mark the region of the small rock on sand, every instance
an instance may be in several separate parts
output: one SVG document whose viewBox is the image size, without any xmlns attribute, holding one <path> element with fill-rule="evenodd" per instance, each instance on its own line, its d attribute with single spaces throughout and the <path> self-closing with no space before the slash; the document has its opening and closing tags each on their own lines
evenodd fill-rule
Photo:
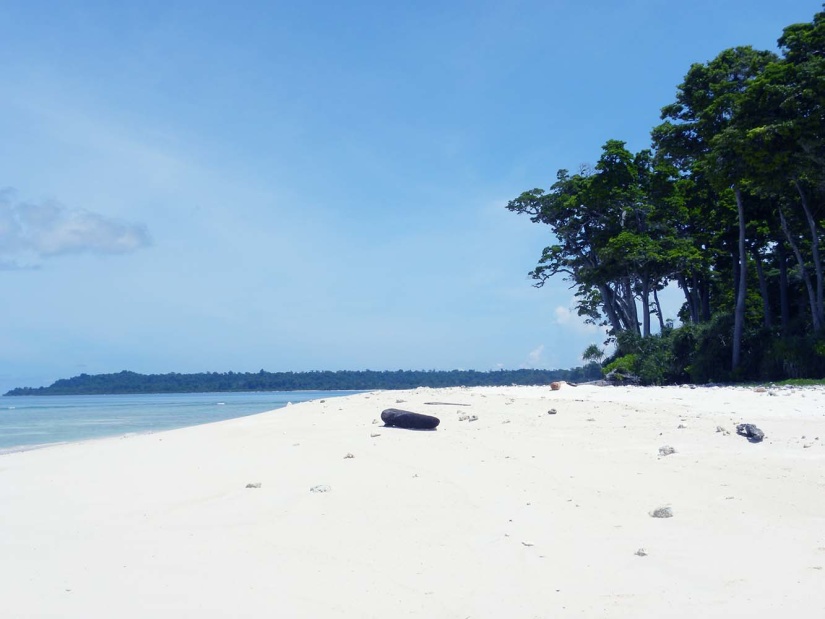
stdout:
<svg viewBox="0 0 825 619">
<path fill-rule="evenodd" d="M 641 557 L 647 556 L 647 554 L 648 554 L 644 548 L 639 548 L 634 554 Z"/>
<path fill-rule="evenodd" d="M 650 516 L 654 518 L 669 518 L 673 517 L 673 510 L 669 507 L 660 507 L 650 512 Z"/>
<path fill-rule="evenodd" d="M 355 456 L 351 453 L 347 453 L 344 457 L 344 459 L 353 459 L 354 457 Z"/>
<path fill-rule="evenodd" d="M 330 491 L 331 491 L 331 489 L 329 485 L 321 484 L 322 485 L 317 485 L 310 488 L 310 492 L 317 493 L 326 493 Z"/>
<path fill-rule="evenodd" d="M 261 486 L 263 485 L 259 482 L 254 482 L 256 483 L 249 483 L 244 487 L 249 488 L 253 488 L 255 489 L 263 487 Z"/>
<path fill-rule="evenodd" d="M 751 443 L 761 442 L 765 436 L 763 431 L 753 424 L 743 423 L 745 424 L 738 424 L 736 428 L 738 434 L 747 438 Z"/>
<path fill-rule="evenodd" d="M 658 451 L 660 456 L 665 456 L 670 455 L 676 453 L 676 449 L 674 447 L 667 445 L 660 447 Z"/>
</svg>

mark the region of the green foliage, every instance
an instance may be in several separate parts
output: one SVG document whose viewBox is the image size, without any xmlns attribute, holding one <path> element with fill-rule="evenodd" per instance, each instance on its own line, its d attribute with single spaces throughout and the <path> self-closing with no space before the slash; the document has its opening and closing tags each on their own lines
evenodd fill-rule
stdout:
<svg viewBox="0 0 825 619">
<path fill-rule="evenodd" d="M 652 130 L 653 151 L 630 152 L 620 140 L 607 140 L 595 165 L 572 175 L 561 169 L 551 189 L 526 192 L 506 206 L 513 212 L 530 214 L 532 221 L 549 226 L 554 237 L 531 274 L 540 284 L 559 273 L 573 283 L 578 312 L 590 322 L 609 326 L 618 349 L 605 368 L 632 371 L 646 384 L 689 381 L 704 383 L 822 376 L 825 369 L 825 268 L 822 264 L 825 192 L 825 11 L 815 14 L 811 22 L 787 26 L 779 40 L 781 55 L 744 46 L 723 50 L 709 62 L 692 64 L 677 89 L 675 101 L 661 109 L 662 122 Z M 663 334 L 650 336 L 657 292 L 674 282 L 682 291 L 686 300 L 678 315 L 684 326 L 669 331 L 660 317 Z"/>
<path fill-rule="evenodd" d="M 591 344 L 582 352 L 582 359 L 587 362 L 594 362 L 598 363 L 604 358 L 605 352 L 595 344 Z"/>
<path fill-rule="evenodd" d="M 758 379 L 765 380 L 796 379 L 815 377 L 820 378 L 825 377 L 825 340 L 809 335 L 784 338 L 776 338 L 768 341 L 760 359 Z"/>
<path fill-rule="evenodd" d="M 603 370 L 606 375 L 612 372 L 624 375 L 632 374 L 633 375 L 637 375 L 638 373 L 637 369 L 638 363 L 637 355 L 630 353 L 622 356 L 607 364 Z"/>
</svg>

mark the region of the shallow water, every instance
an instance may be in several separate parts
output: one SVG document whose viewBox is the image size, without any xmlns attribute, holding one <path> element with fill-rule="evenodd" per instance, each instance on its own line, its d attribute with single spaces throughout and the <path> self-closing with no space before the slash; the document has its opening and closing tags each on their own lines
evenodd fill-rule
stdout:
<svg viewBox="0 0 825 619">
<path fill-rule="evenodd" d="M 240 417 L 280 408 L 292 403 L 350 395 L 353 391 L 300 391 L 296 392 L 267 392 L 115 395 L 63 396 L 0 396 L 0 453 L 51 444 L 173 429 Z"/>
</svg>

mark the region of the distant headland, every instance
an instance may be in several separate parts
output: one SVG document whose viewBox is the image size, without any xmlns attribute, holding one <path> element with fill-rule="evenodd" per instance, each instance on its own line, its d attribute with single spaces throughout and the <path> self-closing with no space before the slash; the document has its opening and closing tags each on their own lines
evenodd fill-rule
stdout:
<svg viewBox="0 0 825 619">
<path fill-rule="evenodd" d="M 5 396 L 188 393 L 260 391 L 291 391 L 314 390 L 325 391 L 348 390 L 382 390 L 411 389 L 419 387 L 495 386 L 512 385 L 540 385 L 561 380 L 579 382 L 601 378 L 601 371 L 596 363 L 587 366 L 564 370 L 523 369 L 486 371 L 464 370 L 407 370 L 385 371 L 359 370 L 292 372 L 267 372 L 263 370 L 256 373 L 212 372 L 189 374 L 174 373 L 160 374 L 142 374 L 125 370 L 117 373 L 91 375 L 85 374 L 66 379 L 60 379 L 47 387 L 21 387 L 8 391 Z"/>
</svg>

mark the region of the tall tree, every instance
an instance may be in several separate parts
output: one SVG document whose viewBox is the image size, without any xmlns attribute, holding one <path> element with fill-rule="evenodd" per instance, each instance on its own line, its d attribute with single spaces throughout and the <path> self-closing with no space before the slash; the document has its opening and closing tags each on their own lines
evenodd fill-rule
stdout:
<svg viewBox="0 0 825 619">
<path fill-rule="evenodd" d="M 734 325 L 731 366 L 734 370 L 740 365 L 742 335 L 744 330 L 748 258 L 746 248 L 747 231 L 743 182 L 746 177 L 746 168 L 743 150 L 745 129 L 737 116 L 745 90 L 767 65 L 777 59 L 775 54 L 746 47 L 738 47 L 724 51 L 709 63 L 692 65 L 683 82 L 677 89 L 676 102 L 662 109 L 662 118 L 666 121 L 654 130 L 654 140 L 658 148 L 670 152 L 675 160 L 680 161 L 686 172 L 694 168 L 701 170 L 718 190 L 732 189 L 736 206 L 737 235 Z"/>
</svg>

